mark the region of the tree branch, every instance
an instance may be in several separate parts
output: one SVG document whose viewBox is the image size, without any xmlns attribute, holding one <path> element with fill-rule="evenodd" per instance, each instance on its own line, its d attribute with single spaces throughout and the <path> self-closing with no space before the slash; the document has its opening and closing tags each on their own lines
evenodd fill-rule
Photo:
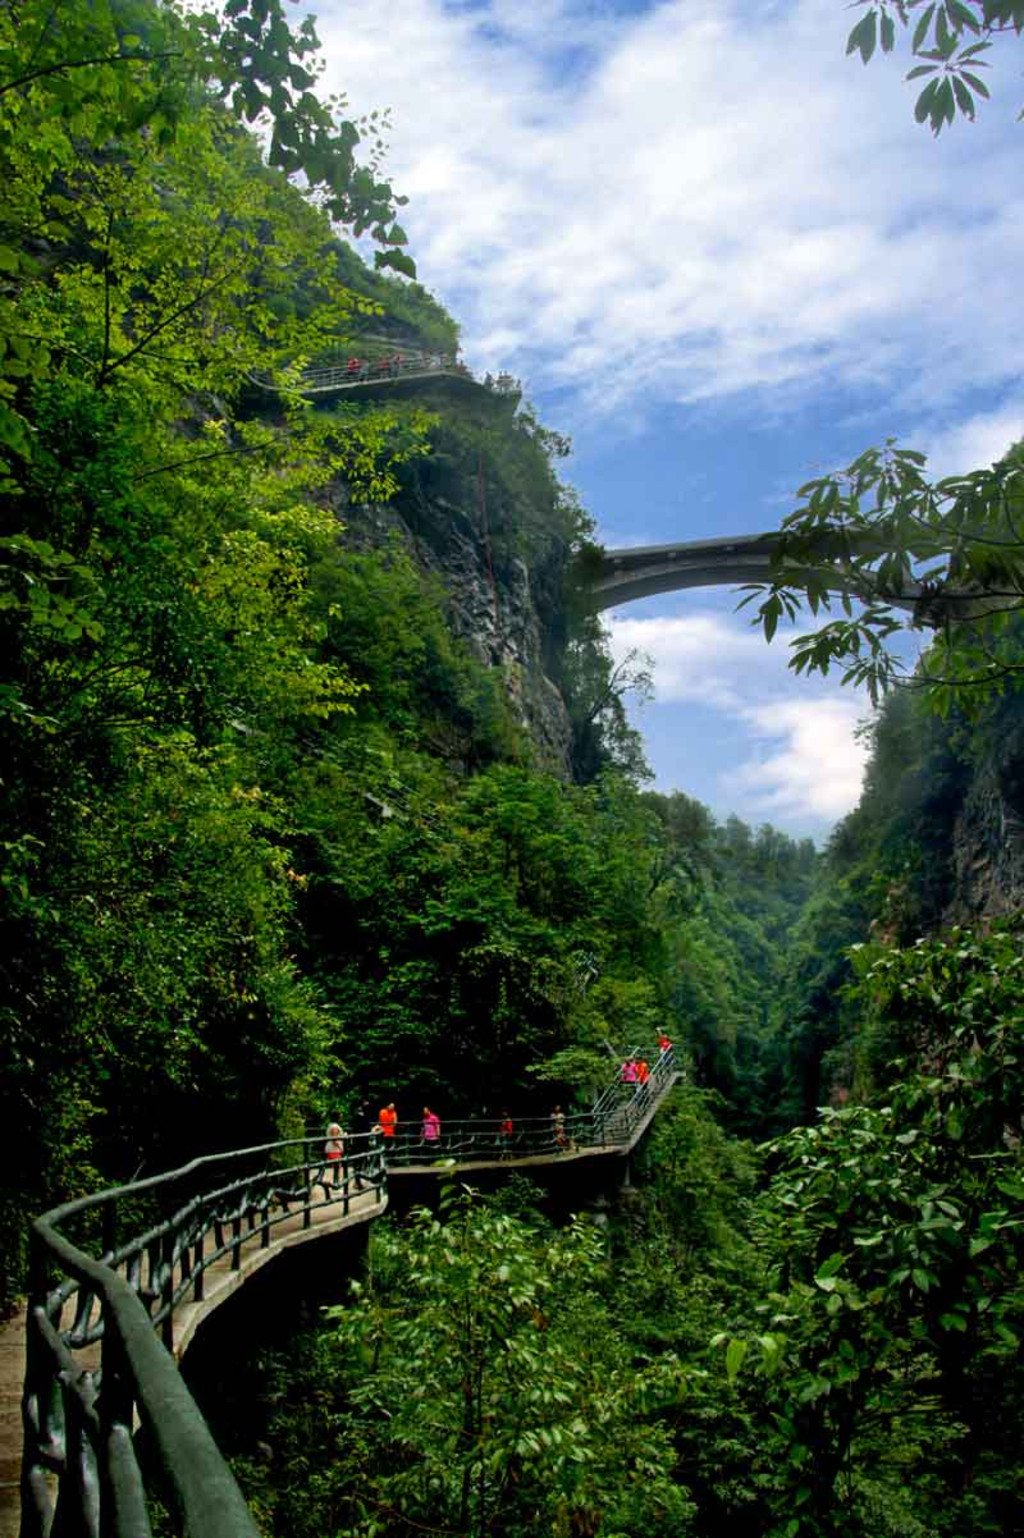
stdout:
<svg viewBox="0 0 1024 1538">
<path fill-rule="evenodd" d="M 146 63 L 183 56 L 179 50 L 150 54 L 115 54 L 99 56 L 81 60 L 65 61 L 37 69 L 0 86 L 0 96 L 21 88 L 39 79 L 72 70 L 100 65 L 124 63 Z"/>
</svg>

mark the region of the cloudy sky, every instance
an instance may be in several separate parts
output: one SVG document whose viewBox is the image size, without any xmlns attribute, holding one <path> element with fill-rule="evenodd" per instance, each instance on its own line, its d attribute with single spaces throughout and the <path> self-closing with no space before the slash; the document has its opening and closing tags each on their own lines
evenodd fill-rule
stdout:
<svg viewBox="0 0 1024 1538">
<path fill-rule="evenodd" d="M 465 355 L 475 369 L 508 369 L 522 379 L 546 423 L 572 434 L 576 451 L 567 468 L 607 545 L 650 543 L 774 528 L 803 481 L 892 434 L 929 452 L 941 473 L 987 464 L 1024 431 L 1024 329 L 1018 279 L 1024 267 L 1024 215 L 1019 178 L 1024 129 L 1013 125 L 1024 89 L 1015 55 L 992 70 L 993 99 L 974 126 L 958 124 L 937 143 L 915 121 L 899 62 L 845 60 L 844 41 L 854 18 L 841 0 L 651 0 L 324 0 L 317 10 L 331 89 L 346 93 L 352 113 L 390 107 L 388 175 L 411 200 L 402 217 L 421 276 L 462 322 Z M 645 600 L 609 616 L 615 651 L 638 646 L 654 657 L 657 698 L 639 717 L 660 789 L 681 788 L 724 812 L 820 835 L 856 801 L 863 757 L 855 732 L 867 705 L 833 683 L 810 685 L 787 674 L 784 642 L 766 649 L 726 591 L 706 590 Z"/>
</svg>

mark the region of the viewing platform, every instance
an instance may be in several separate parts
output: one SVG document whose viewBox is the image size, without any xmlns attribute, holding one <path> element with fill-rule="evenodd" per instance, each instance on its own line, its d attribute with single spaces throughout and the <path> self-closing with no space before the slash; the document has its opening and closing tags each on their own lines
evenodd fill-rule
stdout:
<svg viewBox="0 0 1024 1538">
<path fill-rule="evenodd" d="M 450 354 L 397 353 L 365 359 L 354 356 L 343 364 L 302 370 L 292 378 L 283 374 L 278 378 L 256 370 L 248 376 L 255 387 L 269 393 L 284 394 L 291 390 L 306 398 L 377 398 L 382 392 L 400 397 L 417 395 L 427 386 L 443 385 L 447 390 L 472 395 L 497 407 L 515 408 L 521 396 L 520 386 L 512 376 L 505 373 L 478 378 L 461 360 Z"/>
<path fill-rule="evenodd" d="M 197 1159 L 178 1170 L 79 1199 L 36 1219 L 31 1232 L 31 1290 L 27 1313 L 0 1329 L 0 1538 L 48 1538 L 57 1531 L 79 1538 L 151 1538 L 148 1502 L 152 1478 L 170 1496 L 188 1538 L 258 1538 L 244 1499 L 177 1367 L 203 1321 L 274 1259 L 318 1239 L 364 1227 L 387 1208 L 391 1182 L 547 1170 L 610 1159 L 624 1160 L 644 1135 L 679 1076 L 667 1051 L 658 1057 L 645 1083 L 611 1083 L 588 1111 L 521 1119 L 451 1121 L 382 1137 L 380 1131 L 345 1136 L 340 1153 L 320 1131 L 302 1138 Z M 140 1461 L 134 1439 L 142 1427 L 148 1455 Z"/>
</svg>

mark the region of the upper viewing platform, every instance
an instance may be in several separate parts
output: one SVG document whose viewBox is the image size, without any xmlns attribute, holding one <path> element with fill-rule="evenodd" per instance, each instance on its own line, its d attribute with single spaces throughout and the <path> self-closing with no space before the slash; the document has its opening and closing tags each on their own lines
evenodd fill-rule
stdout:
<svg viewBox="0 0 1024 1538">
<path fill-rule="evenodd" d="M 285 393 L 291 390 L 310 398 L 346 396 L 352 398 L 375 397 L 384 391 L 398 395 L 414 395 L 424 387 L 442 384 L 449 389 L 473 394 L 497 404 L 517 405 L 521 395 L 520 383 L 507 373 L 477 377 L 456 354 L 438 352 L 396 351 L 368 356 L 353 354 L 342 363 L 304 370 L 293 376 L 283 374 L 277 378 L 263 371 L 250 374 L 252 384 L 268 392 Z"/>
</svg>

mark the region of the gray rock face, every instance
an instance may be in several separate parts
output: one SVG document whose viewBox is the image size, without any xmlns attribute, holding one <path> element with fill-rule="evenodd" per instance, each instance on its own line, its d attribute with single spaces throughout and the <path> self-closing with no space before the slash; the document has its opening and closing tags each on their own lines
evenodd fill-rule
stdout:
<svg viewBox="0 0 1024 1538">
<path fill-rule="evenodd" d="M 1018 741 L 1015 754 L 1007 743 L 996 762 L 981 763 L 969 788 L 953 829 L 952 858 L 954 895 L 944 922 L 968 924 L 1005 915 L 1024 907 L 1024 762 Z"/>
<path fill-rule="evenodd" d="M 550 629 L 556 618 L 537 595 L 553 572 L 535 573 L 523 558 L 496 561 L 488 533 L 475 511 L 442 496 L 409 495 L 385 506 L 348 505 L 343 489 L 336 486 L 332 500 L 345 525 L 344 541 L 357 548 L 384 547 L 398 538 L 420 568 L 440 580 L 448 594 L 450 626 L 484 666 L 501 669 L 509 701 L 536 750 L 538 766 L 566 779 L 570 777 L 572 734 L 567 709 L 559 689 L 545 671 L 545 659 L 557 646 Z"/>
</svg>

